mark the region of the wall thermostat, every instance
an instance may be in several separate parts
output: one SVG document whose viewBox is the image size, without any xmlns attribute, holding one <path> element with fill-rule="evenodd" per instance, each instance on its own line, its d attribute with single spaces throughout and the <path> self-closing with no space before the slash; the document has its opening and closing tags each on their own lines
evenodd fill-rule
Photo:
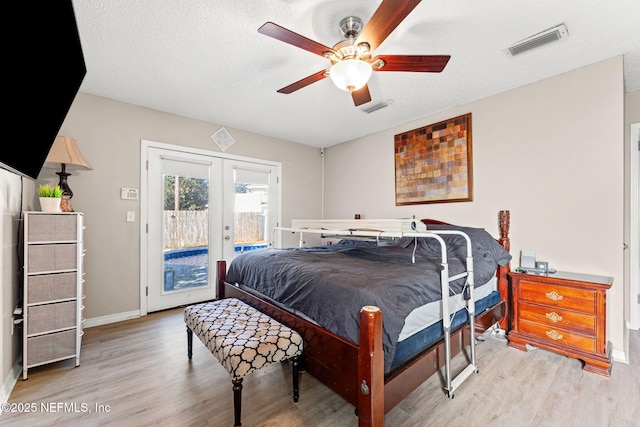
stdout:
<svg viewBox="0 0 640 427">
<path fill-rule="evenodd" d="M 138 189 L 130 188 L 121 188 L 121 199 L 124 200 L 138 200 Z"/>
</svg>

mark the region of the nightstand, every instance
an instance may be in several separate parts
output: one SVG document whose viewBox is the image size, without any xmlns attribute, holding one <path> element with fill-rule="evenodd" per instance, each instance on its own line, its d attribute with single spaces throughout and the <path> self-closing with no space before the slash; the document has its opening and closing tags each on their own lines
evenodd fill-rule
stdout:
<svg viewBox="0 0 640 427">
<path fill-rule="evenodd" d="M 611 347 L 606 338 L 606 292 L 612 285 L 613 279 L 609 277 L 563 272 L 558 272 L 551 274 L 538 274 L 509 272 L 511 315 L 511 329 L 508 333 L 509 346 L 525 351 L 528 344 L 582 360 L 584 370 L 609 377 L 611 368 Z"/>
</svg>

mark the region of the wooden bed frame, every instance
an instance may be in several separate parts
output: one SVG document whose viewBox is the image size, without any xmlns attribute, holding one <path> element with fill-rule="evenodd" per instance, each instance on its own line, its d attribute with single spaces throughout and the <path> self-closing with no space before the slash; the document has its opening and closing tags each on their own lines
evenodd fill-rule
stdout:
<svg viewBox="0 0 640 427">
<path fill-rule="evenodd" d="M 239 288 L 225 281 L 226 262 L 222 260 L 217 262 L 217 298 L 235 297 L 251 305 L 298 332 L 304 338 L 304 369 L 355 407 L 359 426 L 384 426 L 384 415 L 444 365 L 444 343 L 442 339 L 435 343 L 415 357 L 384 375 L 384 356 L 382 348 L 382 313 L 379 308 L 370 306 L 363 307 L 360 314 L 360 341 L 359 345 Z M 476 315 L 475 334 L 479 335 L 498 322 L 504 330 L 507 324 L 508 294 L 507 274 L 510 269 L 508 265 L 499 267 L 496 274 L 501 301 L 482 313 Z M 469 324 L 451 333 L 451 356 L 456 355 L 470 344 Z M 498 241 L 508 252 L 510 248 L 509 236 L 510 216 L 509 211 L 499 211 L 500 237 Z M 425 224 L 447 224 L 440 221 L 424 219 Z"/>
</svg>

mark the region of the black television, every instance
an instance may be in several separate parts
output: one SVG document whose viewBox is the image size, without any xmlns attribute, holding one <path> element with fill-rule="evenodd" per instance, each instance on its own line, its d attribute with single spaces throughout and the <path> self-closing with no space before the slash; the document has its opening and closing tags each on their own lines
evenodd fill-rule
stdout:
<svg viewBox="0 0 640 427">
<path fill-rule="evenodd" d="M 0 167 L 31 179 L 36 179 L 84 78 L 87 73 L 76 21 L 72 0 L 48 0 L 40 2 L 20 1 L 11 3 L 14 12 L 10 15 L 17 18 L 12 27 L 17 31 L 4 44 L 9 46 L 9 55 L 4 58 L 4 72 L 8 73 L 7 88 L 14 101 L 5 103 L 10 113 L 8 123 L 10 139 L 4 143 L 0 155 Z"/>
</svg>

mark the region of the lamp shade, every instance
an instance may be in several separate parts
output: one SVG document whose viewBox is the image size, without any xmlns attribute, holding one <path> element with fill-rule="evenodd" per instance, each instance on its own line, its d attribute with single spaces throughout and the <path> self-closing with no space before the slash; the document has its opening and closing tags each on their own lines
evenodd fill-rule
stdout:
<svg viewBox="0 0 640 427">
<path fill-rule="evenodd" d="M 81 169 L 88 170 L 94 169 L 80 151 L 76 141 L 72 138 L 63 136 L 57 136 L 51 148 L 43 166 L 47 168 L 59 168 L 61 164 L 65 165 L 67 169 L 74 169 L 79 170 Z"/>
<path fill-rule="evenodd" d="M 353 91 L 359 89 L 365 85 L 372 74 L 372 69 L 370 64 L 364 61 L 356 59 L 348 59 L 335 63 L 330 70 L 330 77 L 336 86 L 340 89 L 347 91 Z"/>
</svg>

